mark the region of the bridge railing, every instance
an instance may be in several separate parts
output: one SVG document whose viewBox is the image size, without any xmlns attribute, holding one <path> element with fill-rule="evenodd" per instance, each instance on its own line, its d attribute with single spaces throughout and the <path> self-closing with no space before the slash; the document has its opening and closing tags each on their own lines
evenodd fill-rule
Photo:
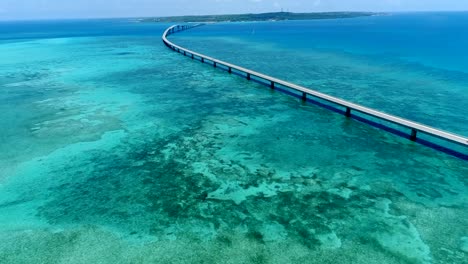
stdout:
<svg viewBox="0 0 468 264">
<path fill-rule="evenodd" d="M 252 80 L 252 76 L 261 80 L 266 84 L 273 90 L 278 86 L 282 86 L 293 90 L 299 92 L 303 101 L 307 101 L 308 97 L 317 98 L 344 108 L 343 114 L 347 117 L 356 119 L 367 123 L 376 124 L 372 121 L 363 119 L 362 115 L 358 116 L 352 115 L 355 112 L 397 125 L 398 126 L 408 129 L 406 137 L 412 140 L 445 152 L 456 156 L 468 161 L 468 138 L 452 133 L 438 129 L 406 119 L 363 106 L 298 85 L 227 62 L 199 53 L 175 44 L 167 39 L 169 35 L 186 30 L 204 25 L 205 24 L 190 24 L 188 25 L 174 25 L 165 30 L 163 34 L 162 39 L 165 45 L 175 51 L 204 63 L 210 62 L 215 67 L 223 66 L 228 73 L 233 73 L 233 71 L 244 76 L 248 80 Z M 458 147 L 452 148 L 431 142 L 425 139 L 419 138 L 419 133 L 425 134 L 457 145 Z M 398 130 L 387 127 L 390 132 Z M 394 134 L 404 134 L 399 131 Z"/>
</svg>

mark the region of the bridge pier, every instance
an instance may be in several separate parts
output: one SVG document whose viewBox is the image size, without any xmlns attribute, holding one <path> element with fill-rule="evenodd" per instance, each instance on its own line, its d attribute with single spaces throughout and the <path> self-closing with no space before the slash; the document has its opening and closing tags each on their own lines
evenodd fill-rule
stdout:
<svg viewBox="0 0 468 264">
<path fill-rule="evenodd" d="M 305 101 L 303 102 L 307 101 L 307 94 L 304 92 L 302 92 L 302 101 Z"/>
<path fill-rule="evenodd" d="M 217 63 L 215 62 L 213 62 L 213 67 L 216 68 L 217 67 Z"/>
<path fill-rule="evenodd" d="M 249 73 L 247 73 L 247 77 L 246 75 L 247 80 L 251 80 L 251 74 Z"/>
<path fill-rule="evenodd" d="M 204 62 L 204 58 L 202 56 L 201 61 L 203 64 Z"/>
<path fill-rule="evenodd" d="M 417 131 L 416 129 L 412 129 L 411 132 L 410 140 L 412 141 L 416 141 L 417 137 Z"/>
<path fill-rule="evenodd" d="M 275 89 L 275 83 L 272 81 L 271 80 L 270 87 L 271 89 Z"/>
<path fill-rule="evenodd" d="M 228 73 L 231 74 L 232 72 L 232 68 L 230 67 L 228 67 Z"/>
<path fill-rule="evenodd" d="M 351 108 L 347 107 L 346 108 L 345 116 L 347 117 L 351 117 Z"/>
</svg>

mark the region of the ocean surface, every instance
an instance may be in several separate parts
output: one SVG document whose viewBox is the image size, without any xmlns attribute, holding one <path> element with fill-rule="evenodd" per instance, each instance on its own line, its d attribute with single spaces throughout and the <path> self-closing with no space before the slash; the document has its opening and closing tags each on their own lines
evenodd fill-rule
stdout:
<svg viewBox="0 0 468 264">
<path fill-rule="evenodd" d="M 468 162 L 462 160 L 297 99 L 183 57 L 164 46 L 160 37 L 169 24 L 143 23 L 129 19 L 113 20 L 87 20 L 0 22 L 0 263 L 376 263 L 468 263 Z M 169 37 L 176 43 L 194 50 L 358 103 L 468 137 L 468 13 L 408 13 L 351 19 L 217 24 L 203 26 Z"/>
</svg>

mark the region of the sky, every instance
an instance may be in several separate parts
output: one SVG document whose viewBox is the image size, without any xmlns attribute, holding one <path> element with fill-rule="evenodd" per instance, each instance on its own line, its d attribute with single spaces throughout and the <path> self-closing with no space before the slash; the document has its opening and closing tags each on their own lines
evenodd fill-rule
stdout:
<svg viewBox="0 0 468 264">
<path fill-rule="evenodd" d="M 389 12 L 412 11 L 455 11 L 468 10 L 468 0 L 0 0 L 0 20 L 49 19 L 72 18 L 132 17 L 161 16 L 186 15 L 219 14 L 254 13 L 283 11 L 298 12 L 343 11 L 385 11 Z"/>
</svg>

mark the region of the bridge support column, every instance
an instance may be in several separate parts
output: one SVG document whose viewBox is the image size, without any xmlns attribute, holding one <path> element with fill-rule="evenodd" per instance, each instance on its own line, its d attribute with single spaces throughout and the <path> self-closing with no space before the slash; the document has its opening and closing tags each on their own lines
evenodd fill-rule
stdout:
<svg viewBox="0 0 468 264">
<path fill-rule="evenodd" d="M 416 141 L 417 137 L 417 131 L 416 129 L 412 129 L 411 132 L 410 140 L 412 141 Z"/>
<path fill-rule="evenodd" d="M 231 74 L 232 72 L 232 68 L 230 67 L 228 67 L 228 73 Z"/>
<path fill-rule="evenodd" d="M 346 108 L 345 116 L 347 117 L 351 117 L 351 108 L 347 107 Z"/>
<path fill-rule="evenodd" d="M 191 59 L 194 59 L 194 55 L 192 53 L 191 55 Z"/>
<path fill-rule="evenodd" d="M 201 61 L 203 64 L 204 62 L 204 58 L 202 56 Z"/>
<path fill-rule="evenodd" d="M 247 77 L 246 75 L 247 80 L 251 80 L 251 74 L 249 73 L 247 73 Z"/>
<path fill-rule="evenodd" d="M 213 62 L 213 67 L 217 68 L 215 67 L 217 67 L 217 63 L 215 62 Z"/>
<path fill-rule="evenodd" d="M 275 83 L 272 81 L 271 80 L 270 87 L 271 89 L 275 89 Z"/>
<path fill-rule="evenodd" d="M 307 94 L 304 92 L 302 92 L 302 101 L 305 101 L 303 102 L 307 101 Z"/>
</svg>

